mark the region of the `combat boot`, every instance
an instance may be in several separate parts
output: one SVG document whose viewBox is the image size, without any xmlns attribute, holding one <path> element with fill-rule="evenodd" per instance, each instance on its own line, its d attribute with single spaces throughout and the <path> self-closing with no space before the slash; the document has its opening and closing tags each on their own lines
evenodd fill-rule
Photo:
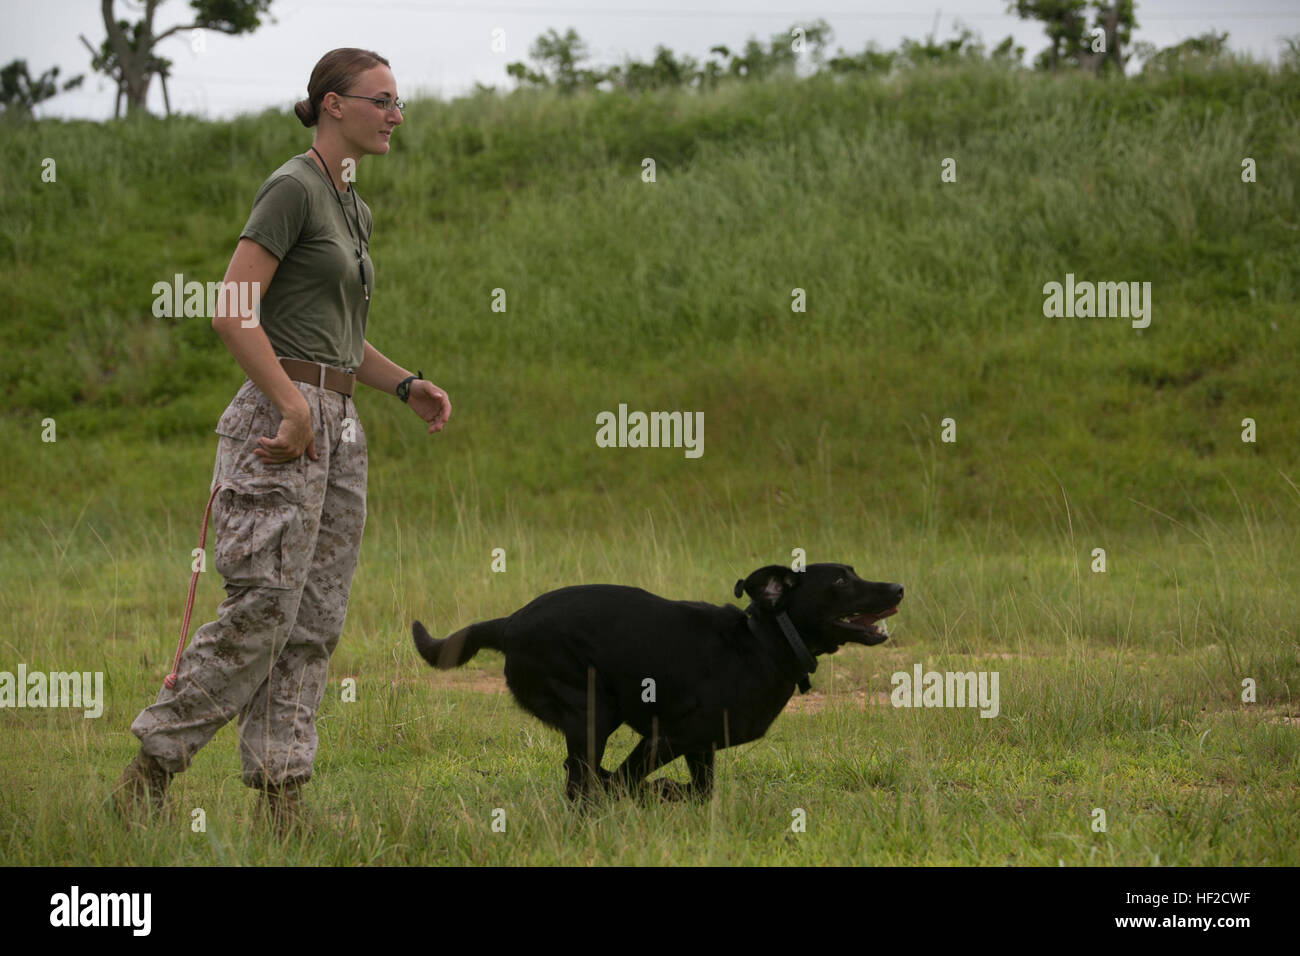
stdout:
<svg viewBox="0 0 1300 956">
<path fill-rule="evenodd" d="M 300 781 L 287 781 L 281 784 L 267 784 L 262 791 L 264 798 L 263 806 L 264 812 L 278 835 L 285 838 L 293 829 L 302 829 L 305 825 L 302 802 Z"/>
<path fill-rule="evenodd" d="M 112 793 L 113 800 L 119 814 L 128 824 L 142 824 L 152 814 L 162 813 L 165 805 L 165 796 L 173 774 L 167 770 L 152 757 L 141 750 L 125 768 L 115 784 Z"/>
</svg>

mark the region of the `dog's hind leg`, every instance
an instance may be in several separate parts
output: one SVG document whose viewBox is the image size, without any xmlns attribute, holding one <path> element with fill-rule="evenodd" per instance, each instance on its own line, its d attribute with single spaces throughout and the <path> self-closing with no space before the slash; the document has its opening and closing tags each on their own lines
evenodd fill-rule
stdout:
<svg viewBox="0 0 1300 956">
<path fill-rule="evenodd" d="M 603 695 L 598 686 L 595 667 L 588 667 L 585 692 L 579 700 L 569 699 L 567 708 L 568 717 L 563 728 L 569 752 L 564 764 L 566 772 L 566 794 L 571 801 L 587 800 L 606 789 L 611 775 L 603 769 L 601 765 L 608 737 L 621 722 L 612 701 Z"/>
<path fill-rule="evenodd" d="M 566 774 L 566 795 L 570 801 L 590 800 L 597 792 L 603 791 L 612 775 L 602 769 L 601 764 L 609 731 L 593 737 L 589 746 L 588 735 L 585 729 L 576 735 L 566 734 L 568 755 L 564 763 Z"/>
<path fill-rule="evenodd" d="M 699 799 L 706 799 L 711 795 L 714 778 L 714 751 L 711 747 L 708 751 L 689 753 L 685 755 L 691 781 L 690 787 L 691 795 Z"/>
</svg>

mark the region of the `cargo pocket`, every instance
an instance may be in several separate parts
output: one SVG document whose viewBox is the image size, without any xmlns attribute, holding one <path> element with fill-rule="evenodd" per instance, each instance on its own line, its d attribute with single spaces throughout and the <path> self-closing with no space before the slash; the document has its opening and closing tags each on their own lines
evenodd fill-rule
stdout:
<svg viewBox="0 0 1300 956">
<path fill-rule="evenodd" d="M 273 405 L 248 381 L 222 414 L 214 431 L 220 436 L 213 479 L 220 487 L 212 504 L 213 564 L 227 585 L 294 589 L 305 580 L 305 565 L 311 558 L 303 507 L 306 494 L 306 476 L 304 460 L 270 465 L 255 455 L 261 435 L 274 435 L 279 426 L 279 416 Z"/>
<path fill-rule="evenodd" d="M 215 535 L 213 554 L 214 565 L 227 585 L 279 588 L 295 586 L 287 567 L 291 559 L 289 551 L 301 519 L 299 508 L 280 491 L 247 491 L 238 487 L 222 487 L 213 503 L 213 528 Z"/>
<path fill-rule="evenodd" d="M 215 429 L 217 435 L 239 441 L 244 440 L 248 436 L 256 410 L 256 403 L 248 400 L 237 399 L 230 404 L 222 415 Z"/>
<path fill-rule="evenodd" d="M 220 436 L 214 477 L 229 487 L 250 495 L 279 493 L 295 504 L 301 503 L 305 494 L 307 465 L 305 454 L 294 461 L 277 464 L 267 463 L 256 455 L 261 435 L 275 436 L 280 424 L 280 415 L 266 398 L 254 390 L 251 396 L 238 395 L 224 411 L 214 431 Z"/>
</svg>

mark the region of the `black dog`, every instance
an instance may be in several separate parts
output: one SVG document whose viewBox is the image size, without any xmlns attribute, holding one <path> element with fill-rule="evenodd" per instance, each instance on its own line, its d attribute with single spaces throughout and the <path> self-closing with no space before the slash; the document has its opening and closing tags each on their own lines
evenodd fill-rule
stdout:
<svg viewBox="0 0 1300 956">
<path fill-rule="evenodd" d="M 812 564 L 799 573 L 778 565 L 763 567 L 736 583 L 735 596 L 750 595 L 748 609 L 665 599 L 637 588 L 611 585 L 570 586 L 544 594 L 510 616 L 471 625 L 441 640 L 432 638 L 418 620 L 412 628 L 418 653 L 439 670 L 461 666 L 484 646 L 505 652 L 505 680 L 519 705 L 564 734 L 568 745 L 566 793 L 571 800 L 590 795 L 599 786 L 631 788 L 664 764 L 684 754 L 690 773 L 690 793 L 703 797 L 711 791 L 714 750 L 759 739 L 783 709 L 798 684 L 805 691 L 818 654 L 835 653 L 843 643 L 878 644 L 889 638 L 874 622 L 895 613 L 904 593 L 902 585 L 866 582 L 844 564 Z M 644 736 L 615 773 L 600 768 L 607 737 L 624 722 Z M 680 796 L 673 783 L 660 787 L 664 796 Z"/>
</svg>

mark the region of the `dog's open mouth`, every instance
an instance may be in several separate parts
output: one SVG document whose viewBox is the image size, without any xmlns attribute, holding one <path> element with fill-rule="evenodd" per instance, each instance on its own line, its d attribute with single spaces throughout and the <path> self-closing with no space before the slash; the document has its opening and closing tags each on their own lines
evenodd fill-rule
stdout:
<svg viewBox="0 0 1300 956">
<path fill-rule="evenodd" d="M 888 632 L 882 627 L 875 626 L 877 622 L 898 612 L 898 605 L 880 612 L 855 612 L 839 617 L 833 622 L 837 627 L 854 632 L 854 640 L 872 644 L 882 642 L 888 639 Z"/>
</svg>

